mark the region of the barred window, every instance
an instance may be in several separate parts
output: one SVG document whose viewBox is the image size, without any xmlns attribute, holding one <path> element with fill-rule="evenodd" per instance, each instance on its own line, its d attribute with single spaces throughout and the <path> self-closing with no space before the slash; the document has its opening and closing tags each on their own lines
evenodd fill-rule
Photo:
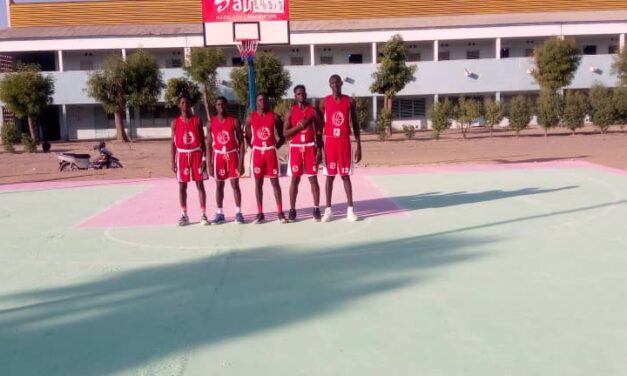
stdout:
<svg viewBox="0 0 627 376">
<path fill-rule="evenodd" d="M 395 119 L 410 119 L 425 116 L 426 112 L 426 103 L 425 99 L 421 98 L 415 99 L 394 99 L 392 106 L 392 111 Z"/>
</svg>

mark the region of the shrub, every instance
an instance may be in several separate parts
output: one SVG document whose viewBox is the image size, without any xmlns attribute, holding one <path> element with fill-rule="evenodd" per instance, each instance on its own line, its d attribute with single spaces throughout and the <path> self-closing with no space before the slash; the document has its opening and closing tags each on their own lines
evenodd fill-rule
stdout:
<svg viewBox="0 0 627 376">
<path fill-rule="evenodd" d="M 460 125 L 462 134 L 465 139 L 473 121 L 481 116 L 482 107 L 481 102 L 475 99 L 471 98 L 467 98 L 462 96 L 459 100 L 456 111 L 456 119 Z"/>
<path fill-rule="evenodd" d="M 24 147 L 24 151 L 31 153 L 35 153 L 37 145 L 36 141 L 31 138 L 29 134 L 25 133 L 22 134 L 21 142 Z"/>
<path fill-rule="evenodd" d="M 558 126 L 562 115 L 562 107 L 563 109 L 562 101 L 558 93 L 549 89 L 543 89 L 537 99 L 537 112 L 539 125 L 545 130 L 545 138 L 548 133 L 548 129 L 553 128 Z"/>
<path fill-rule="evenodd" d="M 377 121 L 377 130 L 378 136 L 380 140 L 384 140 L 388 138 L 388 129 L 391 129 L 391 127 L 393 116 L 392 111 L 384 108 L 381 112 Z"/>
<path fill-rule="evenodd" d="M 5 120 L 5 121 L 1 129 L 1 137 L 2 143 L 6 145 L 9 144 L 14 144 L 20 142 L 21 136 L 16 124 L 14 120 Z"/>
<path fill-rule="evenodd" d="M 416 130 L 415 126 L 411 125 L 404 125 L 402 126 L 403 132 L 408 140 L 410 140 L 414 138 Z"/>
<path fill-rule="evenodd" d="M 436 140 L 439 139 L 440 133 L 445 130 L 451 127 L 451 117 L 453 113 L 453 106 L 451 102 L 447 99 L 436 103 L 429 109 L 428 115 L 432 123 L 432 128 L 433 136 Z"/>
<path fill-rule="evenodd" d="M 509 104 L 509 117 L 510 127 L 516 132 L 516 136 L 519 136 L 520 131 L 524 130 L 528 125 L 531 119 L 532 114 L 531 111 L 531 103 L 526 97 L 522 95 L 518 95 L 511 100 Z"/>
<path fill-rule="evenodd" d="M 294 104 L 294 101 L 291 99 L 280 99 L 275 105 L 273 110 L 276 115 L 282 120 L 286 117 L 285 116 Z"/>
<path fill-rule="evenodd" d="M 486 125 L 490 131 L 490 136 L 492 136 L 493 127 L 498 124 L 500 124 L 504 117 L 505 110 L 504 106 L 502 102 L 498 102 L 491 99 L 487 99 L 484 104 L 485 119 Z"/>
<path fill-rule="evenodd" d="M 583 93 L 577 92 L 572 92 L 568 91 L 565 96 L 565 101 L 563 119 L 564 126 L 569 129 L 572 133 L 574 135 L 577 129 L 584 126 L 585 117 L 589 109 L 589 105 L 587 97 Z"/>
<path fill-rule="evenodd" d="M 606 133 L 609 128 L 616 121 L 616 116 L 615 105 L 612 90 L 602 85 L 594 85 L 590 90 L 589 98 L 590 100 L 591 113 L 592 121 L 596 127 L 598 127 L 601 133 Z"/>
<path fill-rule="evenodd" d="M 616 121 L 620 126 L 622 131 L 627 124 L 627 87 L 619 87 L 614 89 L 613 95 L 613 99 L 614 103 Z"/>
<path fill-rule="evenodd" d="M 357 97 L 353 95 L 354 104 L 355 102 L 356 120 L 358 125 L 361 130 L 365 130 L 368 126 L 368 122 L 370 119 L 371 114 L 370 107 L 370 103 L 368 99 L 363 97 Z"/>
</svg>

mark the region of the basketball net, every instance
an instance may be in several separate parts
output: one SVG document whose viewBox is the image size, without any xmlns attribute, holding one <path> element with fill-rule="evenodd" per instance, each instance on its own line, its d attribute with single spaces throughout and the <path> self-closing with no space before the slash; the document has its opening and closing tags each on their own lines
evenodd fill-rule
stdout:
<svg viewBox="0 0 627 376">
<path fill-rule="evenodd" d="M 258 44 L 259 41 L 254 39 L 243 39 L 237 41 L 237 47 L 239 51 L 240 55 L 243 60 L 253 59 L 256 55 Z"/>
</svg>

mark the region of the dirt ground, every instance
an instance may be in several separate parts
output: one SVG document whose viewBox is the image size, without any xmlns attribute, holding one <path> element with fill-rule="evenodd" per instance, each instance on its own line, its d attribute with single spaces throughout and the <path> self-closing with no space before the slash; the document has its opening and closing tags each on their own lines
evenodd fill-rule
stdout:
<svg viewBox="0 0 627 376">
<path fill-rule="evenodd" d="M 396 132 L 390 140 L 381 143 L 374 134 L 365 134 L 362 138 L 363 160 L 359 166 L 383 166 L 462 163 L 513 163 L 564 160 L 582 160 L 627 170 L 627 135 L 617 127 L 603 136 L 591 127 L 586 127 L 573 136 L 565 129 L 552 130 L 547 138 L 541 129 L 533 128 L 523 131 L 519 138 L 511 130 L 495 130 L 493 137 L 489 136 L 488 130 L 484 128 L 473 128 L 467 139 L 463 139 L 457 130 L 449 130 L 443 133 L 440 140 L 432 140 L 430 131 L 417 132 L 414 140 L 406 140 L 402 132 Z M 71 142 L 54 142 L 50 153 L 23 153 L 20 146 L 16 147 L 18 153 L 10 154 L 0 150 L 0 184 L 24 182 L 169 177 L 173 177 L 170 167 L 169 140 L 141 140 L 126 144 L 114 141 L 108 142 L 108 148 L 125 164 L 123 169 L 59 172 L 56 154 L 63 151 L 96 154 L 91 148 L 95 141 Z M 285 153 L 287 148 L 283 147 L 281 152 Z"/>
</svg>

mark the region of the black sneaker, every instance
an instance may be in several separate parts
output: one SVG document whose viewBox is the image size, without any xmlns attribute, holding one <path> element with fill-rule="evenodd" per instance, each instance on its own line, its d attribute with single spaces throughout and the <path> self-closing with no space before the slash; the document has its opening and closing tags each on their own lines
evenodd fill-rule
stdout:
<svg viewBox="0 0 627 376">
<path fill-rule="evenodd" d="M 258 213 L 255 218 L 253 222 L 255 224 L 259 224 L 264 222 L 265 221 L 265 217 L 263 213 Z"/>
<path fill-rule="evenodd" d="M 296 221 L 297 213 L 295 209 L 290 209 L 288 213 L 288 220 L 289 222 L 293 222 Z"/>
<path fill-rule="evenodd" d="M 225 222 L 225 218 L 224 214 L 219 214 L 217 213 L 213 221 L 214 224 L 220 224 L 224 222 Z"/>
<path fill-rule="evenodd" d="M 316 222 L 320 222 L 321 220 L 321 213 L 319 208 L 314 208 L 313 211 L 313 218 Z"/>
</svg>

